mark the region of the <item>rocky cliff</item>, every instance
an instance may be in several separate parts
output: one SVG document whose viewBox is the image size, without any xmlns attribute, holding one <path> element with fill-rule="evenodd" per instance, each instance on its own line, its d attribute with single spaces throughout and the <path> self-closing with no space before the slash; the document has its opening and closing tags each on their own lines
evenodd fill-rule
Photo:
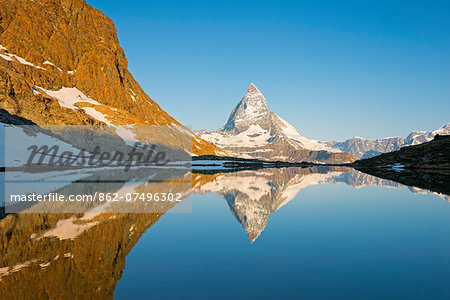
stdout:
<svg viewBox="0 0 450 300">
<path fill-rule="evenodd" d="M 161 125 L 166 127 L 166 133 L 163 138 L 166 142 L 184 146 L 186 150 L 195 154 L 213 154 L 220 155 L 224 153 L 213 145 L 197 137 L 160 108 L 142 89 L 127 69 L 127 60 L 118 40 L 113 22 L 100 11 L 88 5 L 82 0 L 9 0 L 0 2 L 0 107 L 15 115 L 25 118 L 40 125 L 47 124 L 62 124 L 79 125 L 86 124 L 129 125 Z"/>
</svg>

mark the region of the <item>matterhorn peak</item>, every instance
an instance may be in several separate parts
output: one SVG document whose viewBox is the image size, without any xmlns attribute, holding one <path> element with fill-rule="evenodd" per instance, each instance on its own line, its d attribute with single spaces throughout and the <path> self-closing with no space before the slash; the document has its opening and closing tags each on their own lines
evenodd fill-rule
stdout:
<svg viewBox="0 0 450 300">
<path fill-rule="evenodd" d="M 260 235 L 262 231 L 264 228 L 261 230 L 256 230 L 255 232 L 251 231 L 249 231 L 247 232 L 249 240 L 250 240 L 251 244 L 253 244 Z"/>
<path fill-rule="evenodd" d="M 259 158 L 266 160 L 273 160 L 297 162 L 301 161 L 337 163 L 347 162 L 351 162 L 355 160 L 353 156 L 346 154 L 338 153 L 324 142 L 320 142 L 315 140 L 310 140 L 301 135 L 293 126 L 270 110 L 268 103 L 263 95 L 252 82 L 248 87 L 247 92 L 244 96 L 233 109 L 225 125 L 214 132 L 203 133 L 199 133 L 201 137 L 223 149 L 229 153 L 236 156 Z M 254 240 L 259 234 L 252 231 L 249 236 L 250 240 Z"/>
<path fill-rule="evenodd" d="M 256 86 L 252 83 L 251 83 L 248 88 L 247 93 L 257 93 L 261 94 L 261 93 Z"/>
<path fill-rule="evenodd" d="M 269 108 L 266 100 L 262 94 L 256 86 L 252 83 L 251 83 L 247 89 L 247 93 L 241 101 L 241 103 L 244 103 L 246 109 L 248 106 L 253 107 L 258 107 L 262 108 L 268 112 Z"/>
<path fill-rule="evenodd" d="M 220 131 L 234 131 L 239 132 L 247 130 L 252 124 L 255 124 L 262 119 L 270 115 L 270 111 L 266 100 L 262 94 L 252 82 L 249 86 L 245 95 L 239 102 L 235 107 L 230 115 L 228 120 L 224 127 L 221 128 Z"/>
</svg>

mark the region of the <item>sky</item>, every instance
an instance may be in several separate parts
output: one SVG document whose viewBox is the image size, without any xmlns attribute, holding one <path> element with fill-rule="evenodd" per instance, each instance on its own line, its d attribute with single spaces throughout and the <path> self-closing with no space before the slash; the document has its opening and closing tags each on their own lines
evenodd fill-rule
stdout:
<svg viewBox="0 0 450 300">
<path fill-rule="evenodd" d="M 367 138 L 380 138 L 390 136 L 404 136 L 414 130 L 433 130 L 450 121 L 450 19 L 448 15 L 450 5 L 449 1 L 320 1 L 144 1 L 86 0 L 89 4 L 102 11 L 115 22 L 121 47 L 125 50 L 131 73 L 150 97 L 178 121 L 192 128 L 214 130 L 224 125 L 232 109 L 244 95 L 249 84 L 253 82 L 265 96 L 272 111 L 293 125 L 306 137 L 321 140 L 342 140 L 355 136 Z"/>
</svg>

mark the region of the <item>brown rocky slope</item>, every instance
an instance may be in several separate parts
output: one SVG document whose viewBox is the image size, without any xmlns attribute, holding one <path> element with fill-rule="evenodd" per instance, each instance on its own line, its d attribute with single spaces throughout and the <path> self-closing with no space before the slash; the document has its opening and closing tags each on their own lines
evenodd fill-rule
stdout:
<svg viewBox="0 0 450 300">
<path fill-rule="evenodd" d="M 38 0 L 34 1 L 18 0 L 1 0 L 0 5 L 0 107 L 15 115 L 28 119 L 40 125 L 63 124 L 77 125 L 90 124 L 109 124 L 162 125 L 167 126 L 166 142 L 186 145 L 186 150 L 192 146 L 192 153 L 220 155 L 224 153 L 212 144 L 197 137 L 159 107 L 142 89 L 127 69 L 127 60 L 118 40 L 113 22 L 100 11 L 88 5 L 82 0 Z"/>
</svg>

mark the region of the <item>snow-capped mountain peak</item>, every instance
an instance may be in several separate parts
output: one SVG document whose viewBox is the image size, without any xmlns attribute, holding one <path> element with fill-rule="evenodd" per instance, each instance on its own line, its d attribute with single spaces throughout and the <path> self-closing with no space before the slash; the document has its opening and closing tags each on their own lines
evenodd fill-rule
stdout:
<svg viewBox="0 0 450 300">
<path fill-rule="evenodd" d="M 449 123 L 442 125 L 440 128 L 435 131 L 436 134 L 448 134 L 450 131 L 450 123 Z"/>
<path fill-rule="evenodd" d="M 247 91 L 247 93 L 258 93 L 262 95 L 258 88 L 252 83 L 251 83 L 248 88 Z"/>
<path fill-rule="evenodd" d="M 270 112 L 267 101 L 257 87 L 252 83 L 248 88 L 246 94 L 239 102 L 236 106 L 231 113 L 227 122 L 219 131 L 228 132 L 232 131 L 239 132 L 245 131 L 250 125 L 255 124 L 261 119 L 268 115 Z"/>
<path fill-rule="evenodd" d="M 355 160 L 352 156 L 342 153 L 338 155 L 334 153 L 318 153 L 322 150 L 336 152 L 336 150 L 329 147 L 323 143 L 305 138 L 291 125 L 269 109 L 268 103 L 264 96 L 254 84 L 250 84 L 245 95 L 234 108 L 231 113 L 226 124 L 218 130 L 213 132 L 197 132 L 201 137 L 213 143 L 231 154 L 246 157 L 254 157 L 273 160 L 294 161 L 308 161 L 349 162 Z"/>
<path fill-rule="evenodd" d="M 430 141 L 431 140 L 438 134 L 441 135 L 449 135 L 450 133 L 450 123 L 448 123 L 443 125 L 437 129 L 433 131 L 428 132 L 424 131 L 415 131 L 411 132 L 405 140 L 405 145 L 415 145 Z"/>
</svg>

